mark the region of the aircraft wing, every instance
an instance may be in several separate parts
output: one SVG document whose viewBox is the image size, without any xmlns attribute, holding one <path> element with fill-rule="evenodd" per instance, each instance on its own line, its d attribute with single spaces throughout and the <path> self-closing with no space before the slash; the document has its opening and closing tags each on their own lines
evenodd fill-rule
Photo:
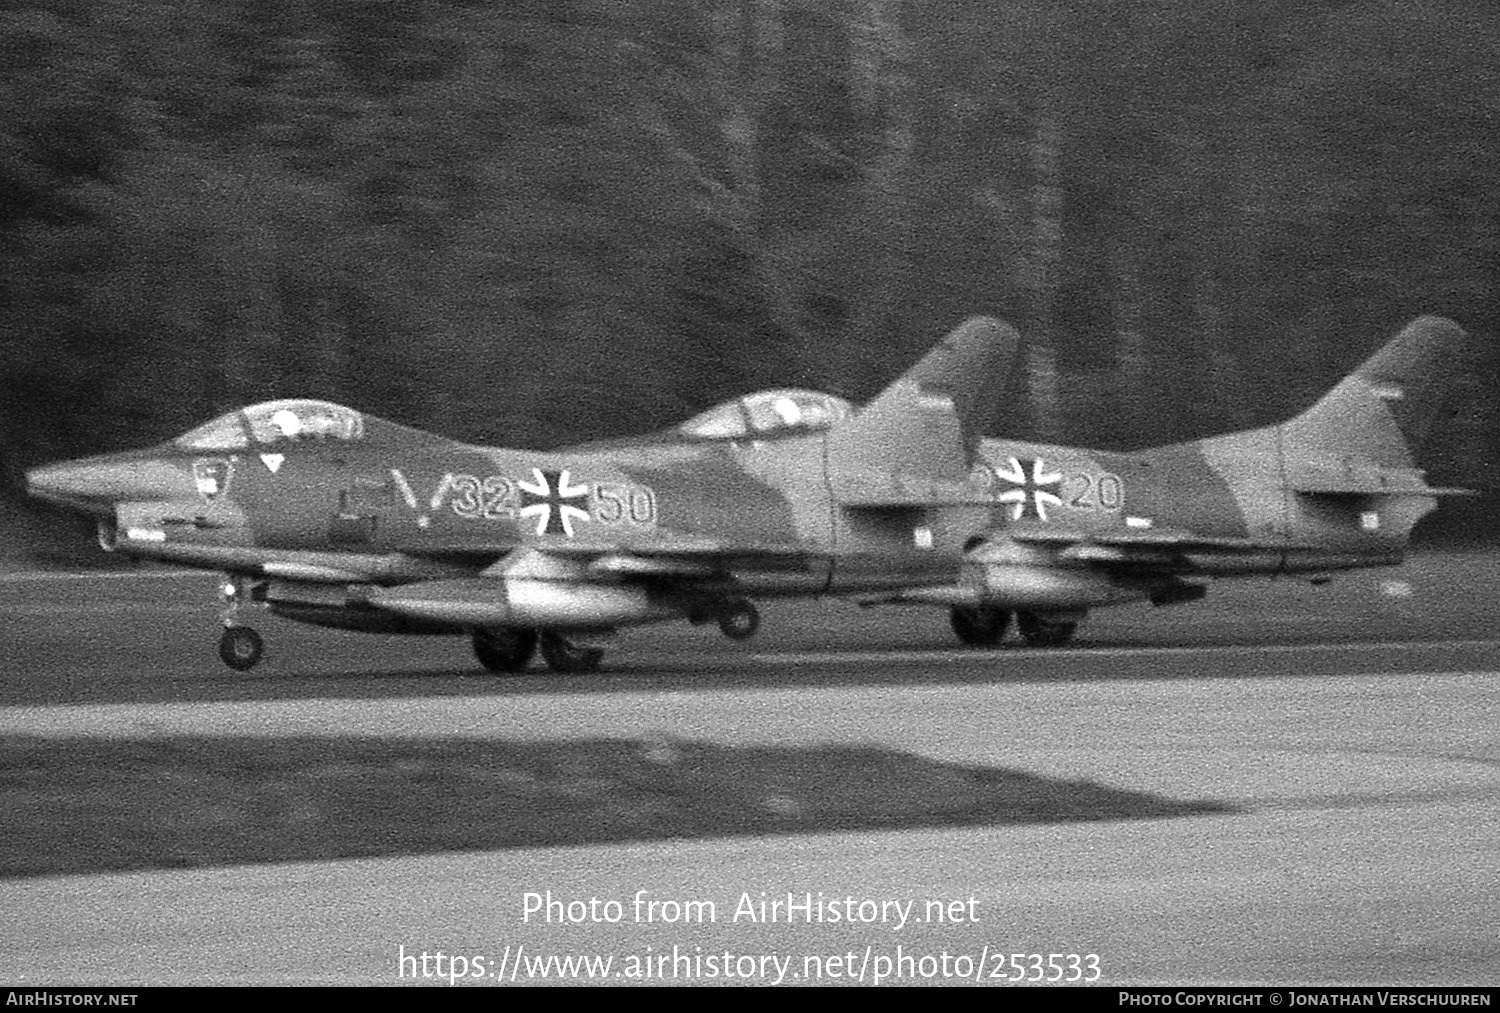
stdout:
<svg viewBox="0 0 1500 1013">
<path fill-rule="evenodd" d="M 750 544 L 705 538 L 701 539 L 678 539 L 655 545 L 623 545 L 607 547 L 579 545 L 536 547 L 534 552 L 584 564 L 583 573 L 589 578 L 623 580 L 667 577 L 700 578 L 723 576 L 727 571 L 749 564 L 777 566 L 796 563 L 809 557 L 805 546 L 774 544 Z"/>
<path fill-rule="evenodd" d="M 672 539 L 658 545 L 631 547 L 570 544 L 555 546 L 532 546 L 508 553 L 477 575 L 419 581 L 374 589 L 362 600 L 365 605 L 414 619 L 463 626 L 519 626 L 545 629 L 608 629 L 619 625 L 702 614 L 711 615 L 739 591 L 731 573 L 738 563 L 802 567 L 808 555 L 801 546 L 728 544 L 711 539 Z"/>
<path fill-rule="evenodd" d="M 549 580 L 614 583 L 663 578 L 703 579 L 722 576 L 731 570 L 748 565 L 768 565 L 779 568 L 807 559 L 806 546 L 771 542 L 761 543 L 686 535 L 664 535 L 658 531 L 648 538 L 587 541 L 573 539 L 527 544 L 519 541 L 469 542 L 404 550 L 410 555 L 448 561 L 465 560 L 485 566 L 485 579 L 514 571 L 517 559 L 531 560 L 527 567 L 534 568 L 540 560 L 556 564 L 544 567 Z"/>
<path fill-rule="evenodd" d="M 1248 554 L 1319 549 L 1317 545 L 1300 545 L 1281 540 L 1201 535 L 1178 529 L 1165 528 L 1131 529 L 1103 532 L 1088 532 L 1050 526 L 1007 529 L 1006 535 L 1013 540 L 1024 544 L 1062 546 L 1069 559 L 1103 562 L 1157 561 L 1164 555 L 1181 555 L 1210 552 L 1236 554 Z"/>
<path fill-rule="evenodd" d="M 407 555 L 446 561 L 465 560 L 489 565 L 518 552 L 534 552 L 557 558 L 594 563 L 599 572 L 613 571 L 622 574 L 670 573 L 681 570 L 694 572 L 716 564 L 726 566 L 747 561 L 799 558 L 808 555 L 805 546 L 770 542 L 760 543 L 685 535 L 665 535 L 659 531 L 639 538 L 614 538 L 607 540 L 561 539 L 540 541 L 504 538 L 490 541 L 463 540 L 447 544 L 424 543 L 400 548 Z"/>
</svg>

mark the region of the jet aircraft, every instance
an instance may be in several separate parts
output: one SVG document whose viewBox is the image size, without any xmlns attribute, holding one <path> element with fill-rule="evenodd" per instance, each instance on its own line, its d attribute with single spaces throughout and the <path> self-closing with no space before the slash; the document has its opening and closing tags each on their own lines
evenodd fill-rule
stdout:
<svg viewBox="0 0 1500 1013">
<path fill-rule="evenodd" d="M 843 594 L 867 603 L 917 604 L 947 608 L 958 640 L 977 648 L 1000 645 L 1013 619 L 1023 640 L 1035 646 L 1064 643 L 1090 608 L 1136 601 L 1165 605 L 1202 598 L 1205 578 L 1328 571 L 1398 563 L 1413 525 L 1452 490 L 1429 487 L 1413 455 L 1456 369 L 1464 331 L 1440 317 L 1418 318 L 1305 412 L 1282 424 L 1133 452 L 1101 451 L 985 437 L 1019 341 L 1011 326 L 982 316 L 965 322 L 867 405 L 803 389 L 766 390 L 720 404 L 665 433 L 546 452 L 467 445 L 317 399 L 274 400 L 229 412 L 160 446 L 40 467 L 26 475 L 32 495 L 96 514 L 104 549 L 226 573 L 220 658 L 233 669 L 248 670 L 262 658 L 263 639 L 239 617 L 257 606 L 294 621 L 359 632 L 468 635 L 480 664 L 495 673 L 524 670 L 537 649 L 556 672 L 589 671 L 600 665 L 603 638 L 623 626 L 678 619 L 714 624 L 730 639 L 750 637 L 760 624 L 756 598 Z"/>
</svg>

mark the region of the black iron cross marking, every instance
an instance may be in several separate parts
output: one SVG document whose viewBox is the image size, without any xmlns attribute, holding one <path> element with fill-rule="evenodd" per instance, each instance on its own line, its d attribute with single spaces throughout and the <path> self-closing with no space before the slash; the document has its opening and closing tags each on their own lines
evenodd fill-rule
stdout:
<svg viewBox="0 0 1500 1013">
<path fill-rule="evenodd" d="M 1048 506 L 1062 506 L 1061 491 L 1062 476 L 1060 472 L 1047 472 L 1043 459 L 1022 459 L 1011 457 L 1008 461 L 1008 467 L 996 468 L 996 477 L 1014 486 L 999 495 L 998 502 L 1012 504 L 1011 520 L 1016 520 L 1030 516 L 1046 522 Z"/>
<path fill-rule="evenodd" d="M 569 471 L 544 471 L 533 468 L 534 482 L 517 480 L 516 484 L 522 495 L 522 505 L 518 515 L 525 517 L 536 517 L 536 534 L 562 534 L 574 538 L 573 520 L 587 521 L 592 518 L 587 508 L 589 500 L 589 487 L 583 484 L 573 485 L 569 479 Z"/>
</svg>

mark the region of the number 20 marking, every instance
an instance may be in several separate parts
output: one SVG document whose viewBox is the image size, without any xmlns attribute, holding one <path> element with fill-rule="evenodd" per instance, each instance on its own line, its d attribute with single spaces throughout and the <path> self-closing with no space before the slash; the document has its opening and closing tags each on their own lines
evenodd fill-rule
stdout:
<svg viewBox="0 0 1500 1013">
<path fill-rule="evenodd" d="M 1075 509 L 1114 511 L 1120 510 L 1123 502 L 1123 484 L 1119 476 L 1109 473 L 1103 473 L 1096 476 L 1089 473 L 1070 473 L 1064 478 L 1068 493 L 1066 500 L 1068 506 Z"/>
</svg>

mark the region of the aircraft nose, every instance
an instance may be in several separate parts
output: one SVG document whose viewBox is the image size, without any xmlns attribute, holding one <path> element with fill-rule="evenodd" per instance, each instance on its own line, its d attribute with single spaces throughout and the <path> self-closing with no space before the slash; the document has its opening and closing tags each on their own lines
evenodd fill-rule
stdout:
<svg viewBox="0 0 1500 1013">
<path fill-rule="evenodd" d="M 165 461 L 154 459 L 92 458 L 43 466 L 26 472 L 28 494 L 35 497 L 64 505 L 96 512 L 106 512 L 121 501 L 154 501 L 196 498 L 197 491 L 190 472 Z"/>
</svg>

